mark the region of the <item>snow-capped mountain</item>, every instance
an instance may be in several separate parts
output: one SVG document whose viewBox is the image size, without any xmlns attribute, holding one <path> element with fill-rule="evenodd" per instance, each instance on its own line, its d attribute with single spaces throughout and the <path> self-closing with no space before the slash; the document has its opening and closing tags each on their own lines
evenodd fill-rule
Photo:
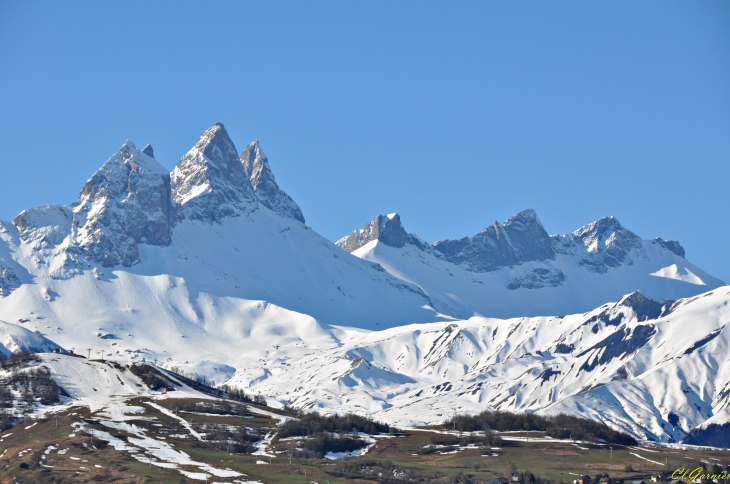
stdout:
<svg viewBox="0 0 730 484">
<path fill-rule="evenodd" d="M 414 234 L 407 233 L 398 214 L 380 215 L 360 229 L 335 243 L 355 256 L 378 264 L 395 277 L 418 286 L 425 293 L 440 312 L 458 318 L 480 315 L 506 318 L 519 316 L 556 315 L 586 311 L 638 289 L 658 300 L 667 300 L 693 296 L 725 284 L 686 260 L 684 250 L 678 242 L 660 239 L 644 240 L 623 226 L 613 217 L 605 217 L 568 234 L 550 236 L 533 210 L 525 210 L 510 218 L 503 224 L 496 222 L 474 236 L 428 244 Z"/>
<path fill-rule="evenodd" d="M 476 411 L 491 408 L 547 412 L 569 411 L 601 420 L 641 437 L 669 441 L 725 423 L 730 385 L 727 353 L 728 291 L 724 284 L 687 261 L 679 242 L 641 239 L 610 216 L 565 235 L 549 235 L 533 211 L 526 210 L 471 237 L 428 244 L 405 230 L 397 214 L 383 215 L 334 245 L 305 225 L 302 210 L 277 184 L 265 153 L 255 140 L 239 154 L 221 123 L 206 130 L 170 173 L 155 158 L 151 145 L 139 150 L 129 140 L 85 184 L 77 200 L 69 205 L 48 205 L 23 211 L 11 222 L 0 223 L 0 353 L 28 349 L 50 351 L 61 345 L 78 353 L 103 351 L 106 358 L 135 361 L 144 358 L 198 372 L 218 381 L 253 389 L 281 404 L 369 414 L 399 425 L 442 421 L 456 411 Z"/>
<path fill-rule="evenodd" d="M 169 174 L 153 157 L 151 146 L 139 151 L 129 140 L 87 181 L 77 201 L 67 206 L 50 205 L 22 211 L 12 222 L 0 222 L 0 290 L 0 319 L 12 322 L 26 317 L 28 311 L 47 315 L 55 327 L 81 320 L 95 327 L 125 321 L 134 327 L 140 319 L 178 325 L 203 325 L 207 322 L 199 305 L 201 296 L 237 300 L 262 300 L 315 317 L 324 322 L 375 328 L 442 318 L 419 289 L 388 274 L 378 266 L 345 253 L 305 225 L 299 207 L 277 186 L 266 157 L 256 141 L 239 156 L 222 123 L 205 131 L 195 145 Z M 150 286 L 160 287 L 150 301 Z"/>
</svg>

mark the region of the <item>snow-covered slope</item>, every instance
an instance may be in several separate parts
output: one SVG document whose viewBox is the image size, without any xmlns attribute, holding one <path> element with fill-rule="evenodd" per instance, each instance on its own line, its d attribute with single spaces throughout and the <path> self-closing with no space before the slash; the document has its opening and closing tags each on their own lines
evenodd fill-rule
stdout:
<svg viewBox="0 0 730 484">
<path fill-rule="evenodd" d="M 662 304 L 636 292 L 584 314 L 555 317 L 516 318 L 504 320 L 478 317 L 460 321 L 408 325 L 377 331 L 328 326 L 309 317 L 262 302 L 203 298 L 208 324 L 182 328 L 168 323 L 136 325 L 134 334 L 124 334 L 130 323 L 93 332 L 76 325 L 53 336 L 77 342 L 76 352 L 87 347 L 105 350 L 106 357 L 124 361 L 153 360 L 165 366 L 204 373 L 210 378 L 265 395 L 270 403 L 306 409 L 366 414 L 402 426 L 435 423 L 461 412 L 475 413 L 489 408 L 522 412 L 569 413 L 596 419 L 641 438 L 671 442 L 683 439 L 691 431 L 698 442 L 704 430 L 726 429 L 730 407 L 730 337 L 730 289 L 722 288 L 691 298 Z M 75 381 L 73 372 L 60 365 L 52 371 L 59 380 Z M 220 318 L 234 307 L 237 319 Z M 123 350 L 145 345 L 136 352 Z"/>
<path fill-rule="evenodd" d="M 606 217 L 568 234 L 549 236 L 533 210 L 524 210 L 502 224 L 496 222 L 474 237 L 442 241 L 429 246 L 415 235 L 406 233 L 397 214 L 377 217 L 375 221 L 337 242 L 340 247 L 363 259 L 379 264 L 391 274 L 422 289 L 441 313 L 463 318 L 478 315 L 506 318 L 519 316 L 556 315 L 586 311 L 638 289 L 658 300 L 670 300 L 699 294 L 725 284 L 684 259 L 684 250 L 677 242 L 660 239 L 643 240 L 624 227 L 613 217 Z"/>
<path fill-rule="evenodd" d="M 4 321 L 0 321 L 0 358 L 5 358 L 11 356 L 11 354 L 21 352 L 30 352 L 49 353 L 57 349 L 62 349 L 57 344 L 41 335 L 31 331 L 19 325 L 10 323 Z"/>
<path fill-rule="evenodd" d="M 229 383 L 253 389 L 299 408 L 368 413 L 391 423 L 409 425 L 439 422 L 460 411 L 474 413 L 490 408 L 523 412 L 570 413 L 600 420 L 641 438 L 664 441 L 679 441 L 691 430 L 716 415 L 724 416 L 730 405 L 730 334 L 726 328 L 730 320 L 730 288 L 721 288 L 693 298 L 662 304 L 635 293 L 587 313 L 560 317 L 519 318 L 503 320 L 474 317 L 464 321 L 411 325 L 373 332 L 340 328 L 337 345 L 321 340 L 317 346 L 307 342 L 283 344 L 267 349 L 267 354 L 240 369 Z"/>
<path fill-rule="evenodd" d="M 170 174 L 161 167 L 149 145 L 140 151 L 129 141 L 87 181 L 77 201 L 66 206 L 50 205 L 22 211 L 12 222 L 0 221 L 0 320 L 12 322 L 0 327 L 6 349 L 50 351 L 56 347 L 43 336 L 69 349 L 124 361 L 152 360 L 248 388 L 297 407 L 363 412 L 400 425 L 440 421 L 457 411 L 477 411 L 489 408 L 550 412 L 569 411 L 609 422 L 638 436 L 662 440 L 678 440 L 694 427 L 721 417 L 728 406 L 730 375 L 727 360 L 728 287 L 684 259 L 683 247 L 673 241 L 641 239 L 609 216 L 567 235 L 549 236 L 533 211 L 525 211 L 470 238 L 428 244 L 405 231 L 397 214 L 382 216 L 339 242 L 350 254 L 307 227 L 298 205 L 277 185 L 267 159 L 255 141 L 239 155 L 222 124 L 206 131 Z M 58 364 L 55 376 L 73 380 L 73 368 Z"/>
</svg>

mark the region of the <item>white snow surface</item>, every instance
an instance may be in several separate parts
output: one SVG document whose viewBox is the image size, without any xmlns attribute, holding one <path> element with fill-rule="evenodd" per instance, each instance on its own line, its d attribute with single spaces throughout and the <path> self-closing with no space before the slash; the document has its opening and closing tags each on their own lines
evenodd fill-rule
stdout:
<svg viewBox="0 0 730 484">
<path fill-rule="evenodd" d="M 658 318 L 640 321 L 633 309 L 619 303 L 605 305 L 587 313 L 560 317 L 517 318 L 506 320 L 477 317 L 462 321 L 412 325 L 373 332 L 340 328 L 339 343 L 331 346 L 298 344 L 280 348 L 240 369 L 229 383 L 250 389 L 302 409 L 367 414 L 396 425 L 405 426 L 439 423 L 458 413 L 476 413 L 489 408 L 522 412 L 569 413 L 595 419 L 644 439 L 663 441 L 679 441 L 687 432 L 717 414 L 725 416 L 730 400 L 730 365 L 727 354 L 730 336 L 725 327 L 730 320 L 730 290 L 723 288 L 675 303 L 670 312 Z M 616 326 L 601 320 L 601 314 L 608 321 L 623 317 Z M 559 351 L 558 344 L 573 348 L 569 353 Z M 677 426 L 669 422 L 677 415 Z"/>
<path fill-rule="evenodd" d="M 1 221 L 0 260 L 18 261 L 14 269 L 24 283 L 0 299 L 0 319 L 10 321 L 26 318 L 29 310 L 45 320 L 40 331 L 48 324 L 51 328 L 87 325 L 90 332 L 101 326 L 110 332 L 133 332 L 141 321 L 154 321 L 156 325 L 168 326 L 178 337 L 207 326 L 241 321 L 241 308 L 251 306 L 251 301 L 266 301 L 329 323 L 373 328 L 394 326 L 409 321 L 425 321 L 444 318 L 429 305 L 429 299 L 416 287 L 392 276 L 377 266 L 348 254 L 307 227 L 293 220 L 280 217 L 263 206 L 248 215 L 226 218 L 217 224 L 186 220 L 175 226 L 170 246 L 138 244 L 139 263 L 130 267 L 106 268 L 86 259 L 75 260 L 73 277 L 58 277 L 58 268 L 67 266 L 73 235 L 68 227 L 57 245 L 35 239 L 22 239 L 13 223 Z M 57 207 L 38 208 L 34 212 L 57 212 Z M 63 341 L 52 329 L 53 339 Z"/>
<path fill-rule="evenodd" d="M 8 323 L 4 321 L 0 321 L 0 357 L 8 357 L 13 353 L 24 352 L 39 352 L 44 353 L 51 352 L 55 349 L 62 349 L 58 345 L 39 334 L 33 332 L 17 324 Z"/>
</svg>

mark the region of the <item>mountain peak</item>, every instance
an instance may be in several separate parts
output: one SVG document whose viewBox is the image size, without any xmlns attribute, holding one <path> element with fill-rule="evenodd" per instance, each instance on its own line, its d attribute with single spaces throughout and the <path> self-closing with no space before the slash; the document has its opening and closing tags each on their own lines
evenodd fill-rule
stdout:
<svg viewBox="0 0 730 484">
<path fill-rule="evenodd" d="M 217 163 L 222 163 L 231 162 L 237 153 L 236 149 L 225 128 L 222 123 L 217 123 L 203 132 L 196 143 L 195 147 L 207 157 L 209 162 Z"/>
<path fill-rule="evenodd" d="M 261 204 L 283 217 L 294 219 L 302 223 L 306 222 L 301 210 L 291 197 L 278 186 L 265 154 L 261 148 L 258 140 L 254 140 L 243 150 L 240 156 L 240 161 L 257 197 Z"/>
<path fill-rule="evenodd" d="M 361 229 L 353 231 L 350 235 L 343 238 L 336 242 L 337 245 L 350 253 L 372 241 L 377 240 L 386 245 L 398 248 L 404 247 L 408 236 L 401 222 L 399 214 L 393 213 L 386 215 L 377 215 L 373 221 L 368 223 Z"/>
<path fill-rule="evenodd" d="M 642 239 L 631 231 L 622 226 L 620 222 L 613 216 L 607 216 L 578 229 L 572 234 L 578 241 L 583 244 L 588 252 L 596 259 L 583 261 L 600 272 L 604 272 L 607 267 L 617 267 L 623 263 L 628 253 L 632 250 L 642 246 Z"/>
<path fill-rule="evenodd" d="M 139 261 L 138 243 L 166 246 L 170 244 L 175 209 L 171 203 L 168 172 L 155 160 L 136 148 L 132 141 L 126 141 L 118 152 L 111 157 L 85 184 L 79 196 L 79 202 L 73 209 L 75 222 L 78 226 L 77 238 L 79 246 L 85 253 L 87 257 L 108 267 L 116 265 L 131 266 Z"/>
<path fill-rule="evenodd" d="M 193 148 L 182 157 L 170 176 L 170 182 L 174 201 L 182 206 L 182 215 L 188 218 L 210 222 L 218 222 L 223 218 L 251 212 L 257 208 L 257 200 L 250 182 L 239 160 L 235 146 L 222 123 L 218 123 L 203 132 Z"/>
<path fill-rule="evenodd" d="M 488 272 L 504 267 L 510 267 L 526 262 L 551 260 L 555 259 L 555 254 L 550 237 L 533 209 L 525 209 L 510 217 L 503 225 L 496 221 L 472 237 L 465 237 L 461 239 L 439 241 L 434 244 L 434 248 L 438 251 L 449 261 L 463 266 L 475 272 Z"/>
<path fill-rule="evenodd" d="M 525 262 L 532 261 L 536 261 L 551 260 L 555 258 L 555 253 L 552 247 L 552 242 L 549 235 L 540 221 L 534 209 L 527 209 L 517 213 L 508 219 L 503 225 L 504 230 L 508 235 L 513 246 L 520 253 L 521 257 Z"/>
<path fill-rule="evenodd" d="M 152 146 L 149 144 L 147 144 L 142 150 L 143 153 L 152 158 L 154 158 L 154 152 Z"/>
<path fill-rule="evenodd" d="M 489 272 L 507 266 L 512 266 L 520 263 L 520 254 L 513 246 L 510 240 L 510 236 L 499 222 L 495 221 L 492 225 L 488 226 L 476 235 L 455 240 L 448 239 L 434 243 L 433 247 L 438 251 L 449 261 L 455 264 L 461 265 L 474 272 Z"/>
</svg>

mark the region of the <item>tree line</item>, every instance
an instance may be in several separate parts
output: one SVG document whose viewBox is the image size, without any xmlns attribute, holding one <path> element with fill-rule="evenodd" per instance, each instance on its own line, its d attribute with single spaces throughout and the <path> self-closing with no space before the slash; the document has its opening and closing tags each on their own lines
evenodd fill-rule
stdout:
<svg viewBox="0 0 730 484">
<path fill-rule="evenodd" d="M 633 446 L 638 444 L 636 439 L 628 434 L 614 430 L 603 423 L 575 416 L 563 414 L 552 416 L 545 416 L 534 414 L 520 414 L 503 411 L 494 411 L 488 410 L 476 415 L 457 415 L 443 424 L 445 428 L 466 432 L 477 431 L 543 431 L 551 438 L 599 442 L 601 441 L 614 444 Z"/>
</svg>

